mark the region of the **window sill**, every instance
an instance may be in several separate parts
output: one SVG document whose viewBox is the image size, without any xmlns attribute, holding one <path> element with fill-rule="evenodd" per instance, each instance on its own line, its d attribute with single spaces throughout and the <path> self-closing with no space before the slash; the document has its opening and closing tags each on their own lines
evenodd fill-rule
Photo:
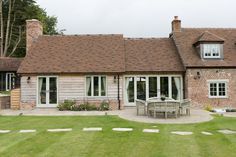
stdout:
<svg viewBox="0 0 236 157">
<path fill-rule="evenodd" d="M 207 98 L 214 99 L 228 99 L 230 97 L 226 96 L 221 96 L 223 97 L 217 96 L 210 96 Z"/>
</svg>

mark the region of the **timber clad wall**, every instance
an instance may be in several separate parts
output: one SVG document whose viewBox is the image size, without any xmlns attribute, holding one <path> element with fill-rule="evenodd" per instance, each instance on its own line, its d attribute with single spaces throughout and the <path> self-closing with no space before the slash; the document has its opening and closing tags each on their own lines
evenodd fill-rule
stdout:
<svg viewBox="0 0 236 157">
<path fill-rule="evenodd" d="M 236 97 L 236 69 L 187 69 L 185 79 L 186 85 L 185 87 L 186 97 L 191 99 L 193 105 L 199 107 L 203 107 L 207 105 L 210 105 L 218 107 L 236 107 L 236 101 L 235 103 Z M 228 86 L 227 90 L 228 98 L 209 98 L 208 94 L 209 94 L 208 84 L 207 80 L 228 80 Z M 199 79 L 193 78 L 196 76 L 197 72 L 200 72 L 200 77 Z"/>
<path fill-rule="evenodd" d="M 79 103 L 83 103 L 85 101 L 89 101 L 98 105 L 104 100 L 109 100 L 113 109 L 117 109 L 118 105 L 117 96 L 118 87 L 117 86 L 118 82 L 114 83 L 114 76 L 110 76 L 105 77 L 107 78 L 107 96 L 103 97 L 86 97 L 85 93 L 86 89 L 86 81 L 85 76 L 58 76 L 58 97 L 59 103 L 60 103 L 67 99 L 70 100 L 75 100 L 79 102 Z M 22 108 L 30 108 L 35 107 L 37 98 L 37 76 L 31 76 L 30 83 L 27 83 L 27 80 L 28 76 L 23 76 L 21 79 L 21 102 Z M 120 99 L 122 103 L 123 92 L 122 90 L 123 82 L 122 78 L 120 78 Z"/>
</svg>

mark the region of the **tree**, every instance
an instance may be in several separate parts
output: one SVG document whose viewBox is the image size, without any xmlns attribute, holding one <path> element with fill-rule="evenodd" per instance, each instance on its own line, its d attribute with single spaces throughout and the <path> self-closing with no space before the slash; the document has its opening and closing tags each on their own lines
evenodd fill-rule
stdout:
<svg viewBox="0 0 236 157">
<path fill-rule="evenodd" d="M 45 10 L 39 7 L 34 0 L 0 0 L 0 34 L 1 32 L 0 38 L 1 36 L 0 45 L 1 47 L 0 52 L 1 50 L 0 56 L 3 57 L 11 56 L 18 57 L 22 57 L 25 55 L 26 49 L 26 37 L 25 39 L 26 33 L 26 22 L 24 22 L 28 19 L 37 19 L 41 21 L 43 25 L 44 29 L 44 34 L 58 34 L 56 27 L 57 23 L 57 17 L 53 16 L 48 16 Z"/>
</svg>

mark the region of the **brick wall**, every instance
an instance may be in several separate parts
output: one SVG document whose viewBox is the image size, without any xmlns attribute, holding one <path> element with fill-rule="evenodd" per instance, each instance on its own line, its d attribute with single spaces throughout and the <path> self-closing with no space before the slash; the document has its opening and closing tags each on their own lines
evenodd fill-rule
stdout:
<svg viewBox="0 0 236 157">
<path fill-rule="evenodd" d="M 187 69 L 186 73 L 185 82 L 185 90 L 186 98 L 188 98 L 192 100 L 192 105 L 195 107 L 199 108 L 203 108 L 207 105 L 211 105 L 215 107 L 232 107 L 236 108 L 236 69 Z M 226 79 L 229 81 L 228 84 L 228 88 L 227 92 L 228 94 L 228 98 L 209 98 L 208 92 L 208 84 L 207 80 L 216 80 L 219 79 Z M 197 78 L 197 72 L 200 72 L 200 78 Z"/>
</svg>

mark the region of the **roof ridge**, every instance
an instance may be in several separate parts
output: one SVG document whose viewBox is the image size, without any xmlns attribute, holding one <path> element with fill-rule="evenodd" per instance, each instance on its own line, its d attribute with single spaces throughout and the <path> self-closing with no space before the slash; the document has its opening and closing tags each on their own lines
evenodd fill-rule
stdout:
<svg viewBox="0 0 236 157">
<path fill-rule="evenodd" d="M 171 38 L 165 37 L 146 37 L 134 38 L 126 37 L 123 39 L 128 40 L 151 40 L 155 39 L 158 40 L 169 39 Z"/>
<path fill-rule="evenodd" d="M 88 36 L 123 36 L 123 34 L 75 34 L 63 35 L 59 34 L 57 35 L 44 35 L 41 37 L 73 37 Z"/>
<path fill-rule="evenodd" d="M 216 29 L 229 30 L 236 30 L 236 28 L 232 28 L 228 27 L 230 28 L 224 27 L 226 28 L 222 27 L 184 27 L 181 29 L 203 29 L 201 30 L 208 29 Z"/>
</svg>

